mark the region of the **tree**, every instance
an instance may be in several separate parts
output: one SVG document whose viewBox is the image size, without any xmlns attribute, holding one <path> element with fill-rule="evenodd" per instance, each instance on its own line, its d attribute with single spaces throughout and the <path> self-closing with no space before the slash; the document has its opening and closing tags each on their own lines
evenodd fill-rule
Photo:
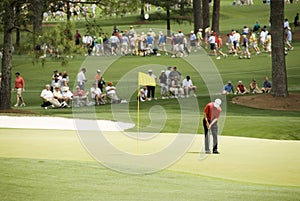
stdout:
<svg viewBox="0 0 300 201">
<path fill-rule="evenodd" d="M 194 15 L 193 13 L 194 19 L 194 29 L 195 33 L 197 33 L 200 27 L 201 29 L 203 26 L 202 9 L 201 10 L 202 6 L 201 7 L 202 0 L 193 0 L 193 9 Z"/>
<path fill-rule="evenodd" d="M 219 33 L 219 26 L 220 10 L 220 0 L 214 0 L 213 9 L 212 24 L 212 30 L 216 32 L 217 33 Z"/>
<path fill-rule="evenodd" d="M 210 26 L 210 20 L 209 5 L 209 0 L 202 0 L 202 5 L 203 21 L 203 27 L 204 29 Z"/>
<path fill-rule="evenodd" d="M 274 96 L 280 97 L 284 97 L 288 96 L 288 88 L 287 79 L 286 66 L 284 50 L 284 0 L 277 0 L 275 1 L 271 1 L 271 9 L 270 11 L 272 30 L 271 29 L 272 36 L 272 81 L 273 79 L 272 94 Z"/>
<path fill-rule="evenodd" d="M 166 12 L 167 31 L 167 35 L 170 36 L 171 32 L 171 27 L 170 23 L 171 17 L 171 8 L 176 7 L 174 6 L 178 4 L 178 0 L 148 0 L 148 2 L 154 5 L 164 8 L 164 9 Z"/>
<path fill-rule="evenodd" d="M 0 96 L 0 109 L 10 109 L 11 107 L 11 82 L 12 60 L 12 39 L 14 24 L 14 19 L 15 14 L 14 12 L 15 4 L 17 0 L 5 0 L 3 3 L 4 12 L 3 16 L 4 36 L 4 42 L 3 44 L 5 48 L 3 49 L 2 66 L 2 78 Z"/>
</svg>

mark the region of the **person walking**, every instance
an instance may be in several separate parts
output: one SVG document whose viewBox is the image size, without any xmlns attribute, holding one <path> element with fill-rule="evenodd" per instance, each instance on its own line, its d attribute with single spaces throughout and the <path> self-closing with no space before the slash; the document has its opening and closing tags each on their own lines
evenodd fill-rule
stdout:
<svg viewBox="0 0 300 201">
<path fill-rule="evenodd" d="M 210 154 L 211 153 L 210 148 L 210 132 L 212 133 L 213 139 L 213 154 L 219 154 L 218 147 L 218 135 L 217 137 L 218 131 L 218 121 L 220 114 L 222 110 L 220 106 L 222 102 L 221 99 L 215 99 L 215 101 L 213 102 L 208 103 L 205 107 L 204 112 L 203 124 L 205 137 L 205 152 L 206 154 Z"/>
<path fill-rule="evenodd" d="M 25 91 L 25 83 L 23 78 L 21 77 L 19 72 L 16 72 L 15 74 L 16 76 L 14 88 L 16 90 L 17 94 L 17 101 L 15 105 L 14 106 L 14 107 L 18 107 L 19 105 L 22 106 L 26 106 L 24 100 L 22 96 L 22 91 Z"/>
</svg>

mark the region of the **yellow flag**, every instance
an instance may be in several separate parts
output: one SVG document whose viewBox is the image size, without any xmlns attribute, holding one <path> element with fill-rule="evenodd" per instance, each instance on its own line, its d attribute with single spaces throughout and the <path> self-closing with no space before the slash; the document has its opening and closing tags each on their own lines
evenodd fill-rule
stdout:
<svg viewBox="0 0 300 201">
<path fill-rule="evenodd" d="M 146 73 L 139 72 L 138 75 L 138 82 L 139 86 L 143 85 L 150 86 L 156 86 L 156 83 L 154 78 L 149 76 L 150 75 L 144 74 Z"/>
</svg>

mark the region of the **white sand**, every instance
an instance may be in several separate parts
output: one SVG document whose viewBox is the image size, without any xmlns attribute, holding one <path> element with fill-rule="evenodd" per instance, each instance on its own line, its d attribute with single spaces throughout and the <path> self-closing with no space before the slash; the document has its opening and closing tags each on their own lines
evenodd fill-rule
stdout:
<svg viewBox="0 0 300 201">
<path fill-rule="evenodd" d="M 84 120 L 67 118 L 55 117 L 30 117 L 8 116 L 0 116 L 0 128 L 9 128 L 40 129 L 44 129 L 67 130 L 89 130 L 112 131 L 123 131 L 130 128 L 134 127 L 134 124 L 121 122 L 116 122 L 105 120 Z"/>
</svg>

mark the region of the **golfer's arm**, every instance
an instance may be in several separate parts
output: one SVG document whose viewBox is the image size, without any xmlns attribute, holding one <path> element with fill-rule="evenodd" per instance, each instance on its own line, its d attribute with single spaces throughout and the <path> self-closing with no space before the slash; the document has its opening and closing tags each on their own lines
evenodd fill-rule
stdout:
<svg viewBox="0 0 300 201">
<path fill-rule="evenodd" d="M 210 124 L 211 126 L 217 122 L 218 120 L 218 118 L 215 118 Z"/>
<path fill-rule="evenodd" d="M 204 111 L 203 115 L 204 113 L 204 118 L 208 124 L 208 120 L 207 115 Z"/>
</svg>

